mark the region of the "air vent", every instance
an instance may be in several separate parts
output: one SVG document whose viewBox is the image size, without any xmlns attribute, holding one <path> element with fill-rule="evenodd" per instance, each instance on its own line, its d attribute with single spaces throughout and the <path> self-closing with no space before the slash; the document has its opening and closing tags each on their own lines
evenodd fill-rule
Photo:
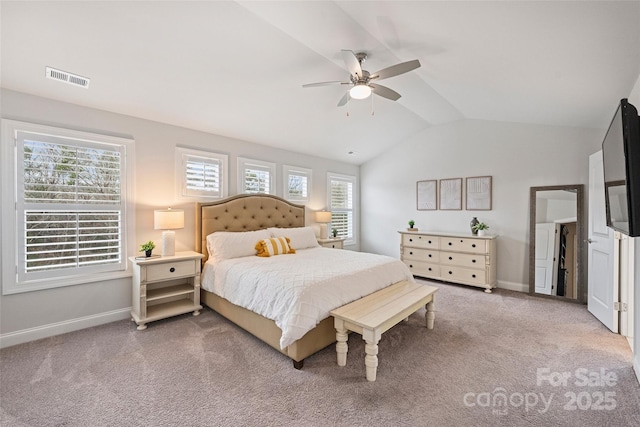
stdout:
<svg viewBox="0 0 640 427">
<path fill-rule="evenodd" d="M 60 81 L 76 86 L 87 88 L 89 87 L 90 79 L 88 78 L 77 75 L 60 70 L 49 67 L 46 67 L 46 77 L 51 79 Z"/>
</svg>

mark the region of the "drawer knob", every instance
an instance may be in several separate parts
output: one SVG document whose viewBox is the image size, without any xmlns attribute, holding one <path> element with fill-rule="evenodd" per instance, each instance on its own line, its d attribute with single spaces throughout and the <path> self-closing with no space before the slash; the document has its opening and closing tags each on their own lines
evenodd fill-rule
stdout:
<svg viewBox="0 0 640 427">
<path fill-rule="evenodd" d="M 429 271 L 432 271 L 432 268 L 428 268 Z"/>
<path fill-rule="evenodd" d="M 173 267 L 172 267 L 168 270 L 172 273 L 175 272 L 175 268 Z"/>
<path fill-rule="evenodd" d="M 452 260 L 452 257 L 449 257 L 449 260 Z"/>
<path fill-rule="evenodd" d="M 413 241 L 410 237 L 409 241 L 412 242 Z"/>
<path fill-rule="evenodd" d="M 474 274 L 472 274 L 472 278 L 476 278 L 476 275 Z"/>
<path fill-rule="evenodd" d="M 429 240 L 428 243 L 431 244 L 432 242 L 433 241 Z"/>
<path fill-rule="evenodd" d="M 429 254 L 428 257 L 432 257 L 432 254 Z"/>
<path fill-rule="evenodd" d="M 473 258 L 472 263 L 476 263 L 476 260 L 474 259 Z"/>
<path fill-rule="evenodd" d="M 414 252 L 410 251 L 410 254 L 413 255 L 413 253 Z"/>
<path fill-rule="evenodd" d="M 452 242 L 449 242 L 448 245 L 451 246 L 452 244 Z"/>
<path fill-rule="evenodd" d="M 450 274 L 452 274 L 452 271 L 447 272 Z"/>
<path fill-rule="evenodd" d="M 476 244 L 472 244 L 472 247 L 475 248 L 476 246 Z"/>
<path fill-rule="evenodd" d="M 412 268 L 413 268 L 413 265 L 410 264 L 409 267 Z"/>
</svg>

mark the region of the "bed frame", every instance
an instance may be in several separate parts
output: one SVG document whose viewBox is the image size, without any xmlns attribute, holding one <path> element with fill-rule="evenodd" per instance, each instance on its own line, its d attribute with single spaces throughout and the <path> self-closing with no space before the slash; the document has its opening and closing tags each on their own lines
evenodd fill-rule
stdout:
<svg viewBox="0 0 640 427">
<path fill-rule="evenodd" d="M 216 231 L 228 231 L 232 232 L 253 231 L 270 227 L 288 228 L 305 226 L 305 206 L 297 205 L 275 196 L 243 194 L 234 196 L 220 201 L 196 204 L 196 250 L 204 255 L 203 264 L 208 258 L 206 236 Z M 233 304 L 221 297 L 202 289 L 201 294 L 201 302 L 234 323 L 282 353 L 291 358 L 296 369 L 301 369 L 305 358 L 337 341 L 333 317 L 326 318 L 304 336 L 284 349 L 281 349 L 279 343 L 282 332 L 275 322 L 251 311 Z"/>
</svg>

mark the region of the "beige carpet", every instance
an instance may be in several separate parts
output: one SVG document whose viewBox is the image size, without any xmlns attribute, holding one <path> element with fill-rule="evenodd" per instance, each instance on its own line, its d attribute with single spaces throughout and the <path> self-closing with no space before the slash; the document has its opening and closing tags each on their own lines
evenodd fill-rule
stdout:
<svg viewBox="0 0 640 427">
<path fill-rule="evenodd" d="M 347 367 L 337 367 L 333 345 L 306 360 L 303 371 L 294 370 L 290 361 L 208 309 L 197 317 L 186 315 L 150 324 L 146 331 L 137 331 L 131 321 L 122 321 L 0 350 L 0 425 L 5 426 L 544 426 L 640 426 L 640 390 L 631 366 L 631 353 L 625 339 L 606 330 L 582 305 L 532 297 L 524 294 L 499 290 L 490 295 L 470 287 L 439 284 L 434 331 L 423 327 L 424 309 L 386 333 L 380 342 L 378 377 L 375 383 L 365 381 L 364 346 L 358 334 L 350 334 Z"/>
</svg>

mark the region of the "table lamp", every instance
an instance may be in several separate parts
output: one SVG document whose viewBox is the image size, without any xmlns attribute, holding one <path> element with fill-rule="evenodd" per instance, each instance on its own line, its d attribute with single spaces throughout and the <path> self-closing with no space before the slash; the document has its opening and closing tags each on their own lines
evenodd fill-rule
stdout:
<svg viewBox="0 0 640 427">
<path fill-rule="evenodd" d="M 331 222 L 332 216 L 330 211 L 316 211 L 315 216 L 316 222 L 320 224 L 320 238 L 324 239 L 328 238 L 328 229 L 327 224 Z"/>
<path fill-rule="evenodd" d="M 181 209 L 173 209 L 169 208 L 165 210 L 154 210 L 154 229 L 158 230 L 159 229 L 164 230 L 162 234 L 162 256 L 171 256 L 175 255 L 175 232 L 172 230 L 184 228 L 184 211 Z"/>
</svg>

